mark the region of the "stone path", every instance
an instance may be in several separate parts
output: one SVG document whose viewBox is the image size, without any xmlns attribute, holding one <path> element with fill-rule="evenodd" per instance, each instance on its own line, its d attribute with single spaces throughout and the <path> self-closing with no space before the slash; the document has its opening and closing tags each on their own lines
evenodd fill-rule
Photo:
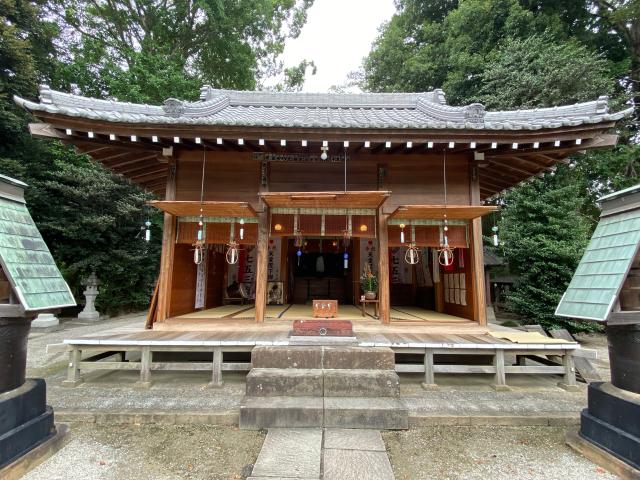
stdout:
<svg viewBox="0 0 640 480">
<path fill-rule="evenodd" d="M 269 430 L 249 480 L 357 480 L 395 480 L 393 473 L 380 432 L 375 430 L 336 429 L 303 428 L 297 429 L 275 428 Z"/>
</svg>

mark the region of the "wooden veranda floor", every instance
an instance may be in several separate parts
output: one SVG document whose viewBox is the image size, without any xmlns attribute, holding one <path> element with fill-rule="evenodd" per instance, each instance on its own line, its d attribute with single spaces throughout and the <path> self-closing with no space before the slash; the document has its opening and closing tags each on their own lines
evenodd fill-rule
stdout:
<svg viewBox="0 0 640 480">
<path fill-rule="evenodd" d="M 298 319 L 313 319 L 311 305 L 287 305 L 267 307 L 265 323 L 259 324 L 255 323 L 255 308 L 250 305 L 229 305 L 170 318 L 154 325 L 154 330 L 161 331 L 217 331 L 224 332 L 235 331 L 268 333 L 269 332 L 288 333 L 291 328 L 292 321 Z M 373 314 L 373 309 L 370 305 L 363 317 L 361 307 L 350 305 L 340 305 L 337 320 L 350 320 L 356 333 L 401 332 L 429 333 L 433 334 L 446 333 L 482 334 L 488 332 L 487 328 L 467 319 L 415 307 L 391 307 L 391 324 L 383 325 Z"/>
</svg>

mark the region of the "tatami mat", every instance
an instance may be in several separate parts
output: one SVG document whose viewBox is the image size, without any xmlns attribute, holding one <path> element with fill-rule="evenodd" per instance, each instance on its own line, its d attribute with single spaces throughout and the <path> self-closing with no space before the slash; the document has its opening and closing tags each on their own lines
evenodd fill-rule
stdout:
<svg viewBox="0 0 640 480">
<path fill-rule="evenodd" d="M 195 311 L 175 318 L 192 319 L 219 318 L 232 316 L 244 310 L 248 310 L 254 308 L 250 305 L 226 305 L 205 310 Z"/>
<path fill-rule="evenodd" d="M 265 316 L 268 318 L 279 318 L 291 305 L 267 305 L 265 312 Z M 234 315 L 233 318 L 255 318 L 256 312 L 255 307 L 248 310 L 239 313 Z"/>
<path fill-rule="evenodd" d="M 434 311 L 412 306 L 394 306 L 391 310 L 391 318 L 402 320 L 429 321 L 447 323 L 464 323 L 469 320 L 462 318 Z"/>
<path fill-rule="evenodd" d="M 313 311 L 311 305 L 292 305 L 289 309 L 285 311 L 281 318 L 289 320 L 313 318 Z M 345 320 L 354 319 L 363 319 L 361 309 L 352 305 L 338 305 L 338 315 L 337 319 Z"/>
</svg>

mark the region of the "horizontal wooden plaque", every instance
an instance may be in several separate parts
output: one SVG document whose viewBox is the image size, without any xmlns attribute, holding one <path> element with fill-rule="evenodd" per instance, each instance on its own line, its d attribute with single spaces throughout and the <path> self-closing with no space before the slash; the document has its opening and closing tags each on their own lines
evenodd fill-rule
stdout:
<svg viewBox="0 0 640 480">
<path fill-rule="evenodd" d="M 292 336 L 327 336 L 350 337 L 354 336 L 352 322 L 345 320 L 295 320 L 293 323 L 293 327 Z"/>
</svg>

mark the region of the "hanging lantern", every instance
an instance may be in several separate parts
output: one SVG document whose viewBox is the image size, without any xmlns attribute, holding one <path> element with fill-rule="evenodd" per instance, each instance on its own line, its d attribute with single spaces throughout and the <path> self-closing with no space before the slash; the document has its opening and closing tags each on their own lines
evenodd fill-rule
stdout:
<svg viewBox="0 0 640 480">
<path fill-rule="evenodd" d="M 419 253 L 419 251 L 415 244 L 416 243 L 410 243 L 405 253 L 405 260 L 407 264 L 414 265 L 418 263 L 419 263 L 420 258 Z"/>
<path fill-rule="evenodd" d="M 197 234 L 196 242 L 193 244 L 194 248 L 194 263 L 198 265 L 202 263 L 204 255 L 203 250 L 204 243 L 203 219 L 202 214 L 198 223 L 199 227 Z"/>
<path fill-rule="evenodd" d="M 240 219 L 239 224 L 240 222 L 240 229 L 239 234 L 240 240 L 244 240 L 244 219 Z"/>
<path fill-rule="evenodd" d="M 226 260 L 228 264 L 232 265 L 237 263 L 239 258 L 239 250 L 238 243 L 232 240 L 227 246 L 226 256 Z"/>
<path fill-rule="evenodd" d="M 401 224 L 399 225 L 401 230 L 400 235 L 400 243 L 403 244 L 404 244 L 405 240 L 405 237 L 404 232 L 405 224 Z"/>
<path fill-rule="evenodd" d="M 343 266 L 345 270 L 348 269 L 349 263 L 349 256 L 348 252 L 345 251 L 343 255 Z"/>
<path fill-rule="evenodd" d="M 302 255 L 302 251 L 301 250 L 304 244 L 304 240 L 302 234 L 300 230 L 296 230 L 294 238 L 294 245 L 297 249 L 296 255 L 297 257 L 297 261 L 298 267 L 300 264 L 300 260 Z"/>
<path fill-rule="evenodd" d="M 493 243 L 495 247 L 499 246 L 498 229 L 498 227 L 494 225 L 492 228 L 493 234 Z"/>
<path fill-rule="evenodd" d="M 144 227 L 142 227 L 144 230 L 144 238 L 147 242 L 151 241 L 151 229 L 148 227 L 151 227 L 151 223 L 148 219 L 145 223 L 144 221 Z"/>
</svg>

